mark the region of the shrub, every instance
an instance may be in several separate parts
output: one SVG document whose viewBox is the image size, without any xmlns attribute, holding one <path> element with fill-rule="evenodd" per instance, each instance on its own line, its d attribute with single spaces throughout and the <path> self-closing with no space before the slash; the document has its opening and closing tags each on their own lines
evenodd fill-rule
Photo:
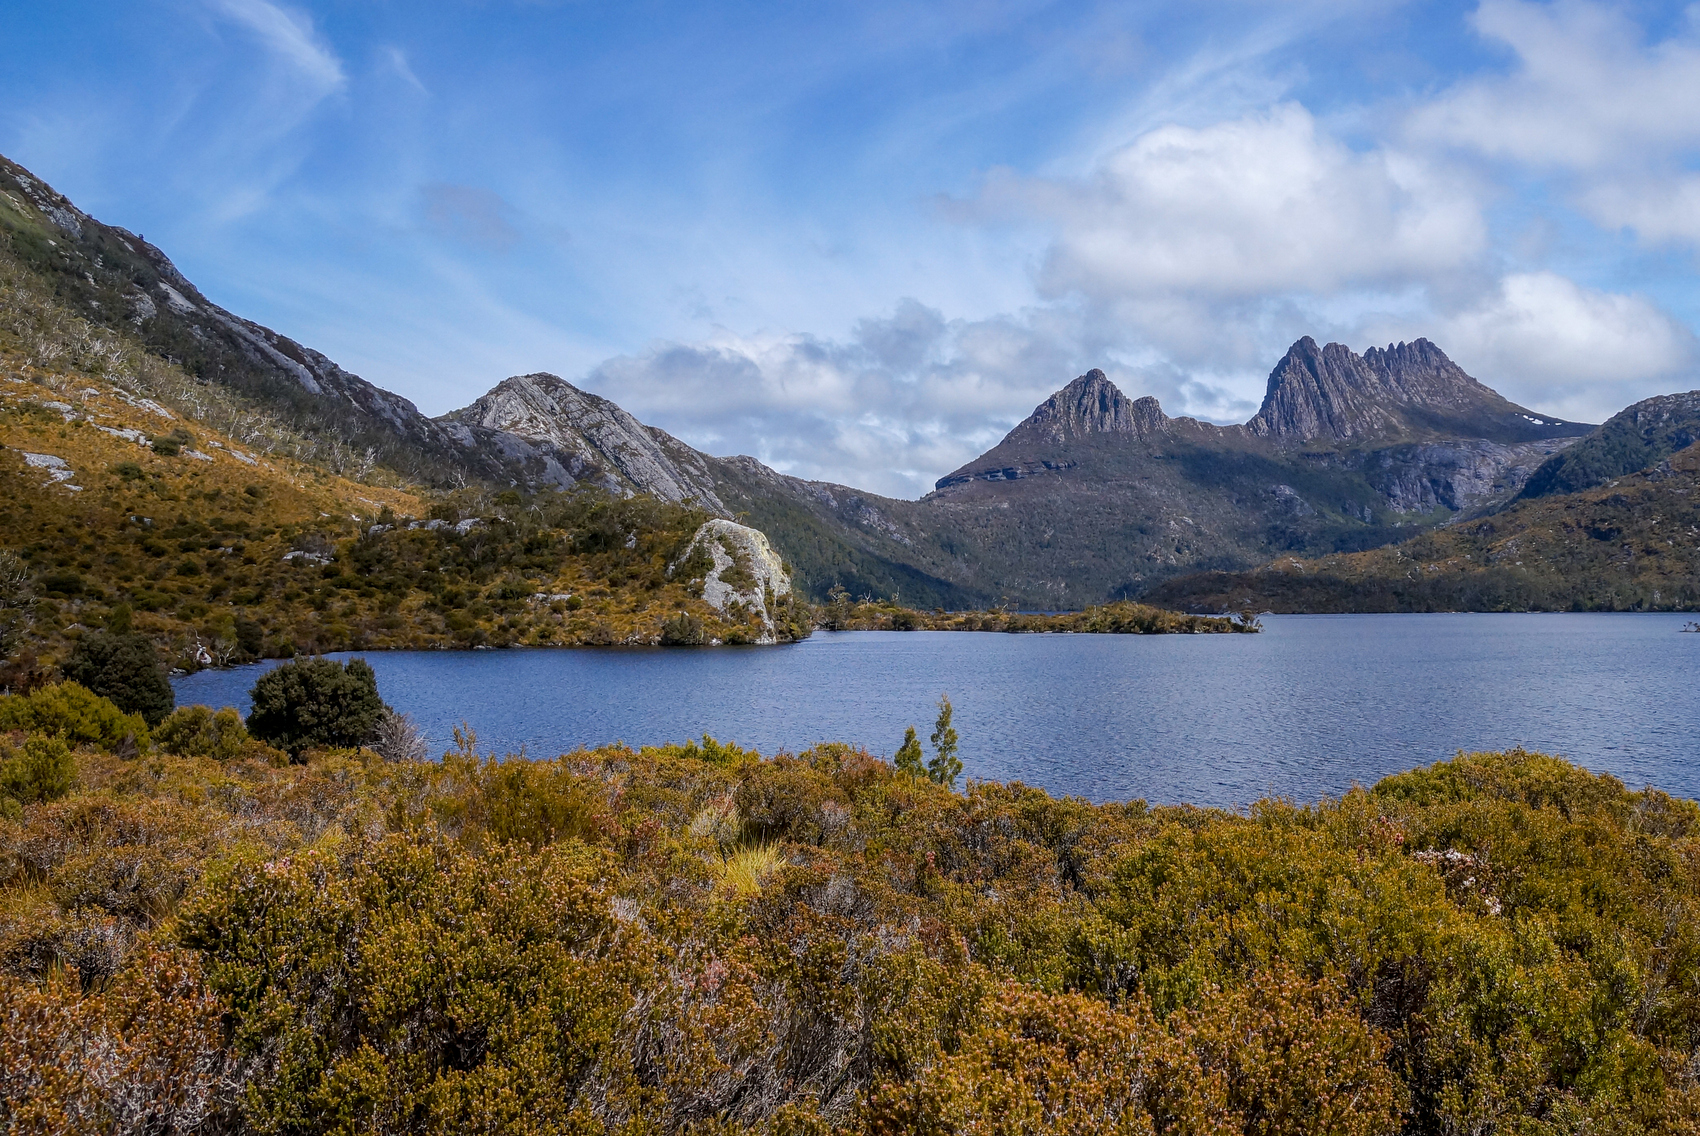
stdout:
<svg viewBox="0 0 1700 1136">
<path fill-rule="evenodd" d="M 62 738 L 32 734 L 19 747 L 0 740 L 0 806 L 8 812 L 14 811 L 13 801 L 19 805 L 54 800 L 67 794 L 76 784 L 76 768 L 69 747 Z"/>
<path fill-rule="evenodd" d="M 387 760 L 401 762 L 415 762 L 425 760 L 428 756 L 428 739 L 409 716 L 386 706 L 380 717 L 370 746 Z"/>
<path fill-rule="evenodd" d="M 111 701 L 124 712 L 139 714 L 151 727 L 158 724 L 173 710 L 175 699 L 165 669 L 152 642 L 144 635 L 126 631 L 104 631 L 81 639 L 63 668 L 66 678 Z"/>
<path fill-rule="evenodd" d="M 702 645 L 705 637 L 702 622 L 688 613 L 681 611 L 674 617 L 664 622 L 661 629 L 660 640 L 661 645 L 695 646 Z"/>
<path fill-rule="evenodd" d="M 0 730 L 21 730 L 45 734 L 62 739 L 71 746 L 89 744 L 114 753 L 133 753 L 150 745 L 147 723 L 138 715 L 125 713 L 111 701 L 74 682 L 65 682 L 41 688 L 29 694 L 0 697 Z"/>
<path fill-rule="evenodd" d="M 203 704 L 176 709 L 154 732 L 154 742 L 166 752 L 185 757 L 207 757 L 222 761 L 241 756 L 253 741 L 240 716 L 234 708 L 226 707 L 215 712 Z"/>
<path fill-rule="evenodd" d="M 284 664 L 261 677 L 251 691 L 253 709 L 246 722 L 250 734 L 297 757 L 309 747 L 361 747 L 374 739 L 386 708 L 378 694 L 375 673 L 364 659 L 353 659 L 342 665 L 328 659 L 318 658 Z"/>
</svg>

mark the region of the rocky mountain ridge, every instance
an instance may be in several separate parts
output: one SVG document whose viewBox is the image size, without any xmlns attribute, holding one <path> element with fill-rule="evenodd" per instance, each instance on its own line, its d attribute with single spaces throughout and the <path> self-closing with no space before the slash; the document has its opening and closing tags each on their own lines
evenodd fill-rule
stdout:
<svg viewBox="0 0 1700 1136">
<path fill-rule="evenodd" d="M 694 500 L 717 514 L 727 513 L 709 474 L 698 453 L 659 430 L 646 426 L 614 402 L 581 390 L 552 374 L 538 373 L 506 379 L 470 405 L 434 420 L 471 453 L 488 444 L 486 431 L 495 431 L 528 442 L 530 459 L 541 462 L 551 480 L 562 486 L 584 481 L 618 492 L 644 492 L 666 501 Z"/>
<path fill-rule="evenodd" d="M 210 303 L 156 247 L 84 214 L 26 171 L 0 158 L 0 226 L 8 253 L 93 323 L 138 336 L 155 352 L 243 399 L 257 414 L 282 416 L 306 438 L 330 438 L 338 462 L 352 454 L 426 485 L 594 486 L 698 505 L 761 529 L 796 570 L 797 586 L 819 598 L 831 586 L 926 606 L 964 607 L 996 602 L 1055 610 L 1139 594 L 1164 578 L 1201 569 L 1246 567 L 1285 553 L 1321 555 L 1374 547 L 1506 502 L 1589 427 L 1527 412 L 1477 381 L 1426 339 L 1358 352 L 1304 337 L 1272 369 L 1260 411 L 1244 424 L 1223 426 L 1165 414 L 1155 398 L 1129 398 L 1100 370 L 1088 371 L 1039 405 L 992 450 L 944 477 L 921 501 L 896 501 L 849 487 L 789 477 L 749 457 L 713 457 L 556 376 L 538 372 L 506 379 L 470 405 L 434 420 L 313 351 Z"/>
</svg>

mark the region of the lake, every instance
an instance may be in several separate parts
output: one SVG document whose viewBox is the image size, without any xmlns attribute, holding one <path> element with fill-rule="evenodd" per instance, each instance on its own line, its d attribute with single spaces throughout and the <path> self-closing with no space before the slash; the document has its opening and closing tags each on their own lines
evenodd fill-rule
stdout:
<svg viewBox="0 0 1700 1136">
<path fill-rule="evenodd" d="M 367 653 L 386 701 L 415 718 L 440 751 L 462 721 L 477 731 L 481 750 L 544 756 L 618 740 L 641 746 L 708 734 L 769 754 L 830 739 L 854 742 L 889 757 L 911 723 L 927 738 L 941 691 L 954 702 L 966 777 L 1019 781 L 1099 801 L 1130 799 L 1235 807 L 1272 793 L 1307 801 L 1464 751 L 1525 747 L 1560 754 L 1589 768 L 1688 797 L 1700 794 L 1700 634 L 1678 633 L 1691 616 L 1650 613 L 1265 616 L 1261 635 L 1140 636 L 911 632 L 820 632 L 800 644 L 763 648 L 543 650 Z M 175 678 L 178 701 L 248 709 L 247 690 L 270 663 Z"/>
</svg>

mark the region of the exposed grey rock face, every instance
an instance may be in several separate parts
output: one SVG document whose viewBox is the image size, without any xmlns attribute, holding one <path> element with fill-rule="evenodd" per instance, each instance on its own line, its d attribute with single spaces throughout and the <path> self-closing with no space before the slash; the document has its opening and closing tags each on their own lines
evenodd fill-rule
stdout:
<svg viewBox="0 0 1700 1136">
<path fill-rule="evenodd" d="M 1467 374 L 1427 339 L 1370 349 L 1360 356 L 1337 342 L 1320 348 L 1308 335 L 1296 342 L 1270 374 L 1264 403 L 1245 428 L 1255 435 L 1284 443 L 1360 443 L 1387 438 L 1440 437 L 1474 437 L 1506 442 L 1581 435 L 1590 428 L 1538 415 L 1518 407 Z"/>
<path fill-rule="evenodd" d="M 759 643 L 774 643 L 774 624 L 767 606 L 768 597 L 778 598 L 789 593 L 792 587 L 790 575 L 764 532 L 717 517 L 699 527 L 678 563 L 689 560 L 698 549 L 707 550 L 713 564 L 703 581 L 703 600 L 724 616 L 736 606 L 759 614 L 764 627 Z"/>
<path fill-rule="evenodd" d="M 436 420 L 456 433 L 456 439 L 469 448 L 484 444 L 473 428 L 499 431 L 530 443 L 533 454 L 566 476 L 551 478 L 558 483 L 588 481 L 618 492 L 643 492 L 671 502 L 694 500 L 716 514 L 726 512 L 702 461 L 675 461 L 683 446 L 661 432 L 650 429 L 613 402 L 581 390 L 554 375 L 539 373 L 506 379 L 469 406 Z"/>
<path fill-rule="evenodd" d="M 1370 484 L 1382 494 L 1393 511 L 1404 514 L 1441 509 L 1464 513 L 1505 499 L 1516 492 L 1542 462 L 1571 443 L 1569 438 L 1508 444 L 1476 440 L 1424 443 L 1349 454 L 1342 461 L 1342 467 L 1361 470 Z"/>
<path fill-rule="evenodd" d="M 1038 406 L 1031 416 L 1012 431 L 1010 437 L 1058 444 L 1095 434 L 1127 434 L 1141 438 L 1168 432 L 1170 422 L 1155 398 L 1128 399 L 1101 371 L 1093 368 Z"/>
</svg>

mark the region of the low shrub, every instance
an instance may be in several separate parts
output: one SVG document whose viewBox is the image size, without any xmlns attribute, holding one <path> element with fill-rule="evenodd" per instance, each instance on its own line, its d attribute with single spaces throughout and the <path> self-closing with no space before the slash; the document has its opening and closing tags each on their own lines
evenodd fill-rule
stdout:
<svg viewBox="0 0 1700 1136">
<path fill-rule="evenodd" d="M 242 756 L 257 746 L 235 708 L 226 707 L 215 712 L 203 704 L 176 709 L 153 733 L 154 743 L 167 752 L 186 757 L 206 757 L 222 761 Z"/>
<path fill-rule="evenodd" d="M 123 711 L 111 700 L 95 693 L 75 682 L 63 682 L 37 689 L 29 694 L 0 697 L 0 730 L 18 730 L 41 733 L 63 739 L 69 746 L 92 745 L 111 753 L 130 755 L 147 748 L 150 742 L 148 725 L 140 715 Z"/>
<path fill-rule="evenodd" d="M 62 738 L 31 734 L 19 746 L 0 739 L 0 811 L 13 815 L 25 804 L 55 800 L 67 794 L 76 784 L 76 767 L 69 747 Z"/>
</svg>

